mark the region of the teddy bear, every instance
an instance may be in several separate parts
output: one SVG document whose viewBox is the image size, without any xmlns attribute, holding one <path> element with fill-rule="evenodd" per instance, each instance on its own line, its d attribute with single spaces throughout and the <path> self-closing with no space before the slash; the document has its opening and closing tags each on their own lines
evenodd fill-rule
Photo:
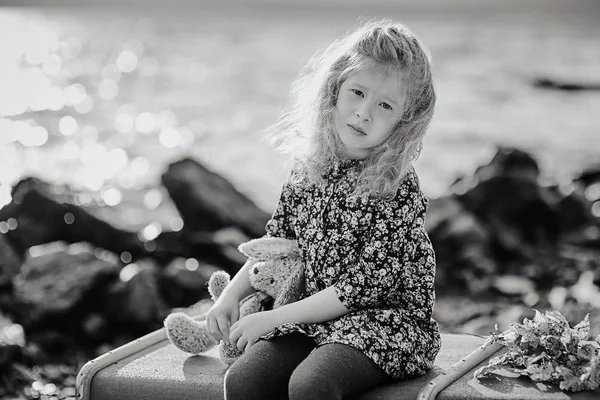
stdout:
<svg viewBox="0 0 600 400">
<path fill-rule="evenodd" d="M 261 237 L 242 244 L 238 247 L 239 251 L 247 257 L 248 272 L 250 285 L 257 291 L 248 296 L 240 302 L 240 317 L 261 311 L 282 306 L 291 303 L 300 299 L 304 292 L 304 269 L 297 241 L 288 239 L 272 237 Z M 208 350 L 217 344 L 208 333 L 204 315 L 195 319 L 182 312 L 175 312 L 166 317 L 164 324 L 168 338 L 173 345 L 182 351 L 193 354 L 198 354 Z M 213 301 L 217 300 L 230 280 L 230 276 L 224 271 L 215 271 L 208 281 L 208 289 Z M 220 359 L 227 365 L 231 365 L 241 354 L 238 348 L 222 341 L 218 343 Z"/>
</svg>

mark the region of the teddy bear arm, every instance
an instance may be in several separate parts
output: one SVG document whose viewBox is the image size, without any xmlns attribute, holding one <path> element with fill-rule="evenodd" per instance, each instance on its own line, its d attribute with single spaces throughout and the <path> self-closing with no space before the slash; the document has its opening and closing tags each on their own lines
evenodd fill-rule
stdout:
<svg viewBox="0 0 600 400">
<path fill-rule="evenodd" d="M 305 280 L 304 270 L 300 264 L 294 270 L 292 274 L 286 280 L 281 290 L 276 297 L 274 301 L 274 308 L 276 308 L 300 300 L 304 292 Z"/>
</svg>

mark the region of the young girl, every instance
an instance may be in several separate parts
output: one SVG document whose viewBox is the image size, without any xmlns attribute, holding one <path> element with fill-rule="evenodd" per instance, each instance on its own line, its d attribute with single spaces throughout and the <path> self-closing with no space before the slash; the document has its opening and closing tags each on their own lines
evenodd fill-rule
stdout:
<svg viewBox="0 0 600 400">
<path fill-rule="evenodd" d="M 433 320 L 435 256 L 423 224 L 428 201 L 420 189 L 418 179 L 412 165 L 420 152 L 423 138 L 433 114 L 435 99 L 428 52 L 412 33 L 398 23 L 379 21 L 364 24 L 311 60 L 294 86 L 295 102 L 270 130 L 282 149 L 303 149 L 295 154 L 292 172 L 283 187 L 278 205 L 266 228 L 268 236 L 296 239 L 303 254 L 306 278 L 304 297 L 295 303 L 239 319 L 238 301 L 250 293 L 247 265 L 243 267 L 207 314 L 207 324 L 214 338 L 229 341 L 245 352 L 225 375 L 225 399 L 335 399 L 371 388 L 391 380 L 424 374 L 432 365 L 440 347 L 438 324 Z"/>
</svg>

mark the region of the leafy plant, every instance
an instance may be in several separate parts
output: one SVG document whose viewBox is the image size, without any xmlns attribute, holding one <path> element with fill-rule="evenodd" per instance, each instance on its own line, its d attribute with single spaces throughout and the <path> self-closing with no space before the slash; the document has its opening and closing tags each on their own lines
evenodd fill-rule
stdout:
<svg viewBox="0 0 600 400">
<path fill-rule="evenodd" d="M 503 333 L 492 333 L 492 341 L 497 342 L 508 348 L 508 351 L 497 357 L 492 358 L 487 365 L 477 370 L 474 374 L 475 378 L 482 377 L 501 369 L 528 377 L 534 381 L 546 382 L 558 385 L 561 390 L 576 392 L 586 390 L 596 390 L 600 385 L 600 334 L 596 337 L 595 341 L 587 341 L 590 329 L 589 315 L 572 329 L 564 316 L 557 311 L 546 311 L 544 315 L 535 309 L 535 317 L 531 320 L 525 318 L 523 324 L 513 323 L 510 329 Z"/>
</svg>

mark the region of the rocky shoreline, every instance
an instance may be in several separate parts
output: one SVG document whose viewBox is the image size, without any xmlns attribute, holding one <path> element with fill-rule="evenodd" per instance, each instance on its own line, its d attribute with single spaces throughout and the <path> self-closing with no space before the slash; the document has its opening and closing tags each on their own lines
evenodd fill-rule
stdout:
<svg viewBox="0 0 600 400">
<path fill-rule="evenodd" d="M 215 269 L 224 269 L 233 274 L 245 260 L 236 250 L 238 244 L 263 234 L 268 215 L 224 179 L 190 158 L 171 164 L 161 179 L 183 222 L 183 230 L 144 234 L 117 228 L 79 204 L 81 193 L 34 178 L 23 179 L 12 190 L 12 202 L 0 210 L 0 380 L 0 398 L 75 398 L 75 376 L 79 368 L 90 359 L 160 327 L 165 316 L 175 308 L 207 305 L 206 280 Z M 480 166 L 473 175 L 456 179 L 445 196 L 431 200 L 426 226 L 435 248 L 438 263 L 436 317 L 443 331 L 486 334 L 497 325 L 501 328 L 532 314 L 532 309 L 559 309 L 571 322 L 578 322 L 590 311 L 593 336 L 600 334 L 600 175 L 600 165 L 588 167 L 566 187 L 540 184 L 538 162 L 527 153 L 513 148 L 500 148 L 489 164 Z"/>
</svg>

